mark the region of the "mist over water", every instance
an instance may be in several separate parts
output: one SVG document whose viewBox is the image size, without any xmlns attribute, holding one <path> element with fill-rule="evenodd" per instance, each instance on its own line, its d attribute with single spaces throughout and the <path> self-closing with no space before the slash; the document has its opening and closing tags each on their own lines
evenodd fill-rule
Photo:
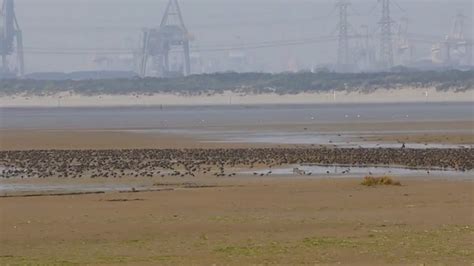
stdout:
<svg viewBox="0 0 474 266">
<path fill-rule="evenodd" d="M 16 11 L 19 22 L 24 34 L 24 42 L 26 53 L 27 72 L 95 70 L 99 67 L 93 61 L 106 53 L 112 53 L 114 57 L 126 56 L 119 54 L 125 50 L 136 49 L 139 45 L 142 28 L 157 26 L 161 19 L 167 0 L 16 0 Z M 337 36 L 337 12 L 334 6 L 334 1 L 316 0 L 181 0 L 180 3 L 186 25 L 196 39 L 192 44 L 194 50 L 198 49 L 203 50 L 248 44 L 286 40 L 301 40 L 324 36 Z M 450 0 L 418 1 L 396 0 L 392 6 L 393 17 L 396 22 L 406 17 L 409 22 L 409 32 L 421 35 L 443 37 L 451 31 L 453 18 L 460 9 L 469 20 L 467 32 L 472 35 L 472 23 L 473 3 L 468 0 Z M 274 72 L 285 71 L 292 67 L 302 69 L 317 65 L 336 62 L 336 42 L 323 42 L 291 46 L 235 51 L 246 55 L 249 67 L 242 71 L 259 71 Z M 369 33 L 376 33 L 380 10 L 376 0 L 370 1 L 354 1 L 349 11 L 353 32 L 363 34 L 365 30 L 360 25 L 369 25 Z M 229 51 L 219 52 L 202 52 L 196 55 L 207 61 L 212 61 L 215 69 L 225 70 L 227 66 L 223 62 L 229 55 Z M 416 46 L 415 55 L 417 59 L 429 58 L 431 43 L 421 43 Z M 371 40 L 376 49 L 379 43 L 375 40 Z M 360 45 L 360 41 L 354 41 L 352 45 Z"/>
</svg>

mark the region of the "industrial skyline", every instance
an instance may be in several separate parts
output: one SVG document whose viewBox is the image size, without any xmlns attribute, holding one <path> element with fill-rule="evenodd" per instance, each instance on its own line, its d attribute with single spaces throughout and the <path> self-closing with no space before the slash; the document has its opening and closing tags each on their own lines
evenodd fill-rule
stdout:
<svg viewBox="0 0 474 266">
<path fill-rule="evenodd" d="M 144 60 L 143 53 L 146 42 L 142 35 L 163 27 L 162 22 L 169 0 L 162 0 L 114 1 L 114 8 L 108 9 L 113 3 L 109 0 L 91 1 L 45 0 L 40 3 L 29 0 L 17 0 L 16 12 L 24 33 L 26 72 L 105 70 L 132 70 L 145 76 L 147 66 L 155 69 L 156 77 L 178 70 L 184 74 L 224 71 L 257 71 L 274 72 L 308 70 L 318 68 L 327 68 L 340 71 L 368 71 L 385 70 L 398 65 L 415 66 L 429 62 L 440 65 L 470 65 L 472 54 L 472 1 L 419 1 L 383 0 L 359 1 L 355 0 L 319 1 L 239 1 L 239 6 L 233 1 L 201 1 L 179 0 L 182 12 L 180 25 L 185 29 L 183 40 L 179 41 L 181 52 L 171 49 L 162 54 L 146 54 L 153 58 Z M 86 20 L 83 14 L 86 10 L 90 13 Z M 441 12 L 446 19 L 439 20 Z M 43 12 L 50 16 L 39 16 Z M 186 45 L 190 52 L 186 53 Z"/>
</svg>

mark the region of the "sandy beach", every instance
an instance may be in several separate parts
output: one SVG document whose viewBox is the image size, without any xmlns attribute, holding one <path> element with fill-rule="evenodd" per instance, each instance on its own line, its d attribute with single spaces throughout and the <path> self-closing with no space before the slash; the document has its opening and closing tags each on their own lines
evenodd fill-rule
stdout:
<svg viewBox="0 0 474 266">
<path fill-rule="evenodd" d="M 360 91 L 340 91 L 325 93 L 303 93 L 283 95 L 273 94 L 242 94 L 230 92 L 225 92 L 221 94 L 217 94 L 197 96 L 190 96 L 174 94 L 164 94 L 142 95 L 135 94 L 125 95 L 100 95 L 90 96 L 67 93 L 68 92 L 57 94 L 44 96 L 24 95 L 26 94 L 0 96 L 0 107 L 93 107 L 134 106 L 157 106 L 161 105 L 172 106 L 219 105 L 251 105 L 274 104 L 316 104 L 365 103 L 436 102 L 470 102 L 474 101 L 474 94 L 472 90 L 462 91 L 449 90 L 447 91 L 439 91 L 432 87 L 424 88 L 407 88 L 387 89 L 379 89 L 369 93 Z"/>
<path fill-rule="evenodd" d="M 474 184 L 471 177 L 459 177 L 451 171 L 444 176 L 416 175 L 392 173 L 391 177 L 402 185 L 369 187 L 361 185 L 364 176 L 356 174 L 344 177 L 328 174 L 321 176 L 273 175 L 258 176 L 243 174 L 217 177 L 209 173 L 198 172 L 195 176 L 126 176 L 122 178 L 66 178 L 52 177 L 27 179 L 13 178 L 0 180 L 0 187 L 23 186 L 34 191 L 19 193 L 3 193 L 0 197 L 0 265 L 26 264 L 59 265 L 185 265 L 300 264 L 401 265 L 426 264 L 469 265 L 474 262 L 473 236 L 474 220 L 472 207 L 474 203 Z M 26 156 L 40 150 L 55 151 L 99 150 L 113 157 L 122 150 L 151 149 L 220 149 L 226 150 L 266 148 L 309 149 L 324 147 L 333 148 L 331 142 L 320 145 L 220 141 L 212 142 L 216 132 L 269 132 L 338 134 L 354 133 L 358 141 L 382 144 L 402 141 L 407 143 L 462 144 L 473 145 L 472 120 L 453 120 L 433 121 L 419 120 L 382 122 L 366 121 L 347 123 L 300 122 L 275 124 L 195 125 L 180 127 L 180 131 L 158 131 L 154 128 L 130 128 L 126 130 L 102 128 L 66 128 L 60 124 L 55 128 L 3 128 L 0 132 L 0 151 L 20 151 Z M 100 188 L 98 193 L 82 194 L 65 188 Z M 268 169 L 266 163 L 256 164 L 254 170 Z M 204 136 L 188 132 L 205 132 Z M 33 158 L 32 162 L 46 158 Z"/>
<path fill-rule="evenodd" d="M 112 266 L 180 266 L 341 265 L 474 266 L 474 108 L 473 13 L 474 0 L 373 0 L 369 1 L 251 0 L 2 0 L 0 16 L 0 266 Z"/>
</svg>

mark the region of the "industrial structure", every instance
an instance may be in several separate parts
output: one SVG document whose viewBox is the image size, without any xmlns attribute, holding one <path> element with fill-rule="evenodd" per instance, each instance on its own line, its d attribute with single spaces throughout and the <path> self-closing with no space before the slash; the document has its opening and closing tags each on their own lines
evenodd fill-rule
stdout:
<svg viewBox="0 0 474 266">
<path fill-rule="evenodd" d="M 338 35 L 338 48 L 337 65 L 338 71 L 344 71 L 349 70 L 349 65 L 352 64 L 349 52 L 349 31 L 348 12 L 348 8 L 350 4 L 347 0 L 339 0 L 336 4 L 338 8 L 339 12 Z"/>
<path fill-rule="evenodd" d="M 413 41 L 410 37 L 409 32 L 409 19 L 406 17 L 404 17 L 399 20 L 398 26 L 398 30 L 396 34 L 395 48 L 396 50 L 396 56 L 398 60 L 396 60 L 397 64 L 405 65 L 413 63 L 414 59 L 415 47 Z"/>
<path fill-rule="evenodd" d="M 177 0 L 169 0 L 159 28 L 145 29 L 143 33 L 143 41 L 141 51 L 140 75 L 143 77 L 150 75 L 160 77 L 169 77 L 187 75 L 191 74 L 190 50 L 189 46 L 192 39 L 184 23 L 179 4 Z M 179 54 L 174 58 L 175 62 L 171 66 L 170 59 L 170 55 L 173 49 L 180 49 L 181 55 L 181 60 L 179 60 Z M 149 65 L 151 60 L 151 68 Z"/>
<path fill-rule="evenodd" d="M 334 19 L 337 23 L 337 33 L 326 36 L 314 36 L 309 38 L 282 40 L 262 40 L 256 43 L 248 43 L 246 39 L 239 44 L 235 43 L 204 46 L 194 46 L 192 55 L 189 47 L 193 39 L 186 26 L 177 0 L 168 0 L 166 4 L 161 22 L 157 27 L 144 29 L 140 47 L 131 48 L 134 44 L 125 49 L 121 48 L 103 48 L 99 51 L 93 48 L 72 48 L 64 47 L 54 48 L 27 46 L 25 52 L 29 54 L 50 55 L 95 55 L 94 62 L 100 71 L 118 71 L 137 72 L 142 77 L 173 77 L 212 72 L 227 71 L 243 72 L 264 69 L 264 66 L 256 68 L 256 57 L 261 53 L 249 54 L 250 50 L 288 47 L 288 59 L 272 65 L 276 70 L 298 71 L 308 69 L 308 63 L 294 56 L 291 47 L 302 45 L 326 43 L 337 44 L 333 46 L 335 58 L 329 62 L 317 64 L 313 60 L 311 69 L 324 68 L 341 72 L 374 71 L 390 71 L 395 66 L 404 66 L 423 69 L 450 68 L 450 67 L 464 69 L 472 67 L 473 45 L 472 35 L 469 30 L 470 26 L 467 17 L 460 13 L 455 16 L 451 31 L 444 37 L 425 34 L 414 34 L 409 29 L 409 19 L 405 17 L 394 19 L 397 15 L 396 10 L 391 10 L 392 6 L 404 11 L 394 0 L 373 0 L 374 7 L 370 12 L 377 10 L 378 25 L 358 25 L 350 20 L 353 11 L 357 13 L 350 0 L 335 0 L 338 14 Z M 0 70 L 0 78 L 10 78 L 24 76 L 24 62 L 22 32 L 16 17 L 14 0 L 3 0 L 0 12 L 0 51 L 2 58 Z M 425 51 L 423 57 L 415 58 L 415 52 Z M 334 15 L 330 14 L 322 19 L 328 19 Z M 431 58 L 428 58 L 431 46 Z"/>
<path fill-rule="evenodd" d="M 394 64 L 393 44 L 392 33 L 392 29 L 393 21 L 391 17 L 390 11 L 390 0 L 378 0 L 381 4 L 382 12 L 381 21 L 380 19 L 379 24 L 381 29 L 380 36 L 380 50 L 379 59 L 381 68 L 386 70 L 392 68 Z"/>
<path fill-rule="evenodd" d="M 465 22 L 466 18 L 460 11 L 454 19 L 452 28 L 451 33 L 446 36 L 445 40 L 433 46 L 432 53 L 433 61 L 446 65 L 450 65 L 469 66 L 472 64 L 473 48 L 473 41 L 466 36 L 466 24 Z"/>
<path fill-rule="evenodd" d="M 0 13 L 0 51 L 2 58 L 2 62 L 0 72 L 1 77 L 9 77 L 24 76 L 24 67 L 23 46 L 22 33 L 17 20 L 15 13 L 14 0 L 4 0 Z M 16 63 L 15 67 L 12 67 L 10 59 L 16 55 Z"/>
</svg>

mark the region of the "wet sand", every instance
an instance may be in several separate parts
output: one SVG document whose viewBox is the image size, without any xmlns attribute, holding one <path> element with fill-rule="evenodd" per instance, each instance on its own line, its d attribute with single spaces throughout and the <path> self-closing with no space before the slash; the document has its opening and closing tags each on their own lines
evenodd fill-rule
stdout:
<svg viewBox="0 0 474 266">
<path fill-rule="evenodd" d="M 5 130 L 1 132 L 1 148 L 4 150 L 18 150 L 41 149 L 113 149 L 142 148 L 157 148 L 176 147 L 180 145 L 187 146 L 192 146 L 195 142 L 191 139 L 183 137 L 162 134 L 152 135 L 141 135 L 123 132 L 101 131 L 82 131 L 68 130 L 64 131 L 34 130 Z"/>
<path fill-rule="evenodd" d="M 238 130 L 244 132 L 285 132 L 326 133 L 330 132 L 335 135 L 339 133 L 350 133 L 356 136 L 361 132 L 365 133 L 358 139 L 364 141 L 374 141 L 382 143 L 400 141 L 417 143 L 450 144 L 474 144 L 474 121 L 443 121 L 437 122 L 421 121 L 419 122 L 397 122 L 385 123 L 381 122 L 349 123 L 309 123 L 305 124 L 253 125 L 215 126 L 211 127 L 199 126 L 180 128 L 181 133 L 167 132 L 167 128 L 158 129 L 150 128 L 139 128 L 123 130 L 94 128 L 90 129 L 6 129 L 0 130 L 0 150 L 77 149 L 138 149 L 149 148 L 153 149 L 174 148 L 238 148 L 261 147 L 298 147 L 311 145 L 291 144 L 253 143 L 223 141 L 214 137 L 221 132 L 230 132 Z M 208 135 L 205 130 L 213 130 L 214 136 Z M 332 143 L 321 143 L 330 147 Z M 404 132 L 416 132 L 409 134 Z"/>
<path fill-rule="evenodd" d="M 363 138 L 364 141 L 383 142 L 396 142 L 413 143 L 422 144 L 426 143 L 430 144 L 434 143 L 455 144 L 469 144 L 469 145 L 474 143 L 474 134 L 457 133 L 448 134 L 444 133 L 423 133 L 419 134 L 402 134 L 396 135 L 392 134 L 367 137 Z"/>
</svg>

